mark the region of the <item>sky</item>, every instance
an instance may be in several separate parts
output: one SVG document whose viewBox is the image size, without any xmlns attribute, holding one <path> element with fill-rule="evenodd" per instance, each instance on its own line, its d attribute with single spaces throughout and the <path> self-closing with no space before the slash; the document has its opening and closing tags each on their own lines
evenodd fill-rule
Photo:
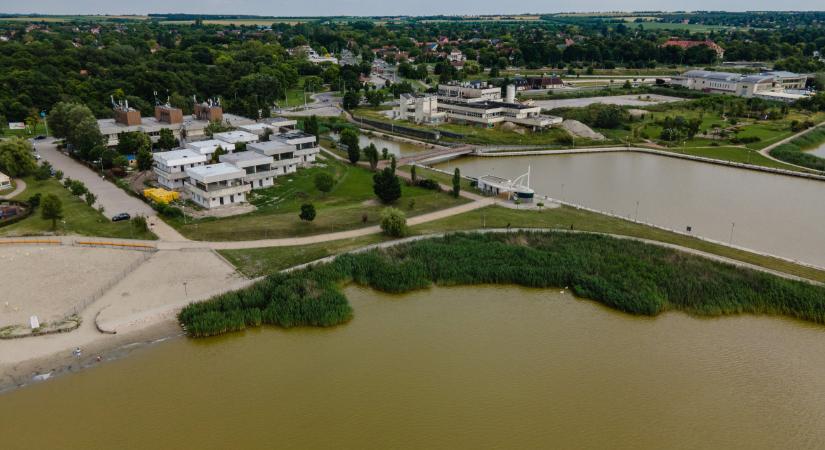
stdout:
<svg viewBox="0 0 825 450">
<path fill-rule="evenodd" d="M 681 0 L 580 0 L 565 2 L 542 0 L 521 0 L 514 2 L 504 2 L 497 0 L 285 0 L 44 0 L 25 1 L 14 0 L 0 0 L 0 13 L 81 14 L 137 14 L 177 12 L 199 14 L 241 14 L 275 16 L 392 15 L 479 14 L 505 14 L 589 11 L 696 10 L 719 10 L 722 6 L 726 11 L 783 10 L 825 10 L 825 2 L 821 0 L 790 0 L 779 2 L 772 0 L 693 0 L 689 2 Z"/>
</svg>

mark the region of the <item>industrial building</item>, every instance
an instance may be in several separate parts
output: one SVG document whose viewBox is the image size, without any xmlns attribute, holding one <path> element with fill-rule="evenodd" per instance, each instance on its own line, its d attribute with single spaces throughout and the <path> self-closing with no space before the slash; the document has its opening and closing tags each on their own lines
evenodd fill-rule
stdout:
<svg viewBox="0 0 825 450">
<path fill-rule="evenodd" d="M 201 139 L 205 136 L 205 130 L 211 122 L 220 122 L 226 125 L 235 127 L 254 123 L 254 121 L 240 116 L 229 114 L 224 114 L 218 102 L 206 102 L 199 104 L 195 104 L 195 113 L 191 115 L 184 115 L 181 109 L 173 107 L 168 104 L 160 104 L 155 106 L 154 117 L 142 117 L 140 111 L 130 106 L 128 101 L 113 103 L 113 119 L 98 119 L 98 127 L 106 139 L 107 146 L 114 147 L 119 143 L 119 133 L 141 131 L 149 135 L 153 142 L 158 141 L 161 129 L 169 129 L 180 142 Z"/>
<path fill-rule="evenodd" d="M 672 78 L 671 84 L 684 87 L 693 90 L 698 90 L 709 93 L 729 94 L 749 98 L 760 98 L 791 103 L 810 95 L 804 90 L 807 80 L 806 76 L 789 72 L 777 71 L 746 75 L 735 73 L 698 70 L 692 70 Z"/>
</svg>

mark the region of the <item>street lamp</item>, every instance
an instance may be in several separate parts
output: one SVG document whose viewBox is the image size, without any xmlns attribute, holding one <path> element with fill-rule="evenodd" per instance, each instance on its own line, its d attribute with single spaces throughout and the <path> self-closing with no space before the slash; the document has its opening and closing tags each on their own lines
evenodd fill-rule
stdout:
<svg viewBox="0 0 825 450">
<path fill-rule="evenodd" d="M 188 297 L 188 289 L 187 287 L 188 283 L 187 281 L 183 281 L 183 283 L 182 283 L 184 287 L 185 292 L 185 296 Z"/>
<path fill-rule="evenodd" d="M 732 222 L 731 230 L 730 232 L 729 245 L 732 245 L 732 243 L 734 232 L 735 226 L 735 222 Z"/>
</svg>

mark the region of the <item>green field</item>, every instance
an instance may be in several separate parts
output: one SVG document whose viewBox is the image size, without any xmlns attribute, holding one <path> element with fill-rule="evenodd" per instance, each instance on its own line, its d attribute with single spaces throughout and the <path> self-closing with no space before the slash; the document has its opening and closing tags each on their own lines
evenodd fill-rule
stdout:
<svg viewBox="0 0 825 450">
<path fill-rule="evenodd" d="M 385 206 L 379 203 L 372 190 L 372 172 L 366 169 L 326 159 L 325 167 L 302 169 L 293 174 L 276 178 L 274 187 L 256 191 L 250 196 L 250 202 L 258 208 L 255 212 L 224 218 L 206 218 L 197 220 L 165 219 L 188 238 L 196 240 L 231 241 L 304 236 L 348 230 L 377 224 L 380 212 Z M 402 197 L 395 206 L 405 211 L 408 217 L 431 212 L 464 203 L 466 199 L 456 199 L 448 194 L 407 186 L 402 183 Z M 336 179 L 336 185 L 328 195 L 318 191 L 314 184 L 314 176 L 320 172 L 330 172 Z M 298 214 L 303 203 L 312 203 L 317 211 L 317 216 L 313 222 L 300 221 Z M 411 200 L 415 204 L 410 207 Z"/>
<path fill-rule="evenodd" d="M 42 122 L 38 122 L 32 133 L 27 132 L 27 130 L 13 130 L 6 128 L 2 128 L 2 136 L 7 137 L 18 137 L 31 138 L 40 135 L 47 135 L 46 129 L 46 125 Z"/>
<path fill-rule="evenodd" d="M 39 181 L 30 176 L 24 180 L 27 185 L 26 190 L 14 198 L 18 200 L 25 200 L 38 193 L 43 197 L 49 194 L 56 194 L 62 202 L 63 208 L 63 219 L 58 221 L 56 233 L 103 237 L 153 240 L 157 237 L 150 231 L 137 231 L 131 221 L 113 222 L 95 209 L 87 205 L 82 199 L 74 196 L 55 179 Z M 24 236 L 49 234 L 53 233 L 51 220 L 42 220 L 39 207 L 32 215 L 19 222 L 0 228 L 0 236 Z"/>
<path fill-rule="evenodd" d="M 505 228 L 508 224 L 514 228 L 543 228 L 588 231 L 628 236 L 673 244 L 721 256 L 825 283 L 825 272 L 774 258 L 763 256 L 625 220 L 569 207 L 562 207 L 540 211 L 515 210 L 496 206 L 492 206 L 443 219 L 414 226 L 410 229 L 416 235 L 487 228 Z M 358 238 L 321 243 L 303 246 L 219 251 L 241 271 L 249 276 L 258 276 L 276 272 L 293 266 L 386 240 L 382 235 L 375 234 Z"/>
</svg>

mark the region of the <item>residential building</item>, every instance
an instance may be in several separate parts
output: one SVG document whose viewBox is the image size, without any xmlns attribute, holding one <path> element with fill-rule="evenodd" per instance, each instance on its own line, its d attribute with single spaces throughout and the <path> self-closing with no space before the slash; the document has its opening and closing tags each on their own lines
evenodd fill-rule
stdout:
<svg viewBox="0 0 825 450">
<path fill-rule="evenodd" d="M 277 117 L 271 118 L 263 119 L 263 122 L 274 128 L 276 134 L 281 134 L 290 132 L 296 130 L 297 120 L 284 117 Z"/>
<path fill-rule="evenodd" d="M 294 156 L 299 160 L 298 163 L 301 166 L 306 167 L 315 162 L 317 156 L 320 152 L 317 141 L 316 136 L 300 131 L 293 131 L 272 136 L 271 140 L 289 145 L 294 149 Z"/>
<path fill-rule="evenodd" d="M 187 178 L 184 184 L 184 188 L 192 201 L 201 206 L 207 208 L 244 203 L 246 202 L 246 196 L 251 190 L 251 186 L 245 181 L 246 171 L 227 163 L 217 163 L 219 164 L 204 165 L 186 169 Z"/>
<path fill-rule="evenodd" d="M 268 141 L 254 143 L 248 145 L 248 151 L 252 151 L 273 158 L 272 167 L 274 172 L 273 176 L 278 176 L 296 172 L 299 164 L 302 164 L 302 159 L 295 155 L 296 151 L 294 146 L 279 140 L 272 140 Z"/>
<path fill-rule="evenodd" d="M 419 124 L 437 124 L 443 122 L 446 117 L 445 113 L 438 111 L 438 99 L 435 95 L 413 94 L 401 94 L 399 101 L 399 106 L 395 112 L 395 118 L 410 121 Z"/>
<path fill-rule="evenodd" d="M 192 149 L 180 149 L 170 151 L 153 153 L 153 171 L 157 175 L 158 183 L 165 188 L 173 190 L 183 188 L 185 179 L 189 177 L 185 170 L 205 165 L 208 157 Z"/>
<path fill-rule="evenodd" d="M 273 166 L 274 162 L 274 158 L 254 151 L 244 151 L 231 154 L 220 155 L 220 163 L 227 163 L 237 168 L 245 171 L 244 181 L 249 185 L 252 190 L 269 187 L 274 184 L 275 170 Z"/>
<path fill-rule="evenodd" d="M 659 47 L 675 46 L 680 47 L 686 50 L 693 47 L 704 45 L 715 51 L 719 59 L 722 59 L 724 56 L 724 49 L 717 44 L 711 40 L 698 41 L 694 40 L 687 40 L 669 39 Z"/>
<path fill-rule="evenodd" d="M 11 182 L 11 178 L 7 175 L 1 172 L 0 173 L 0 190 L 6 190 L 11 188 L 12 186 Z"/>
<path fill-rule="evenodd" d="M 214 139 L 200 141 L 190 142 L 187 144 L 187 148 L 191 149 L 211 159 L 211 155 L 220 147 L 230 153 L 234 150 L 234 146 L 230 145 L 223 141 Z"/>
<path fill-rule="evenodd" d="M 234 151 L 237 144 L 247 144 L 257 142 L 260 137 L 256 134 L 244 131 L 234 130 L 236 131 L 231 131 L 219 133 L 215 133 L 213 136 L 214 139 L 222 141 L 228 144 L 229 148 L 225 149 L 230 153 Z"/>
<path fill-rule="evenodd" d="M 310 46 L 304 45 L 305 46 L 300 46 L 290 49 L 289 53 L 294 56 L 298 55 L 302 55 L 306 56 L 307 60 L 312 63 L 316 64 L 325 63 L 329 63 L 338 64 L 338 59 L 328 54 L 321 55 Z"/>
</svg>

